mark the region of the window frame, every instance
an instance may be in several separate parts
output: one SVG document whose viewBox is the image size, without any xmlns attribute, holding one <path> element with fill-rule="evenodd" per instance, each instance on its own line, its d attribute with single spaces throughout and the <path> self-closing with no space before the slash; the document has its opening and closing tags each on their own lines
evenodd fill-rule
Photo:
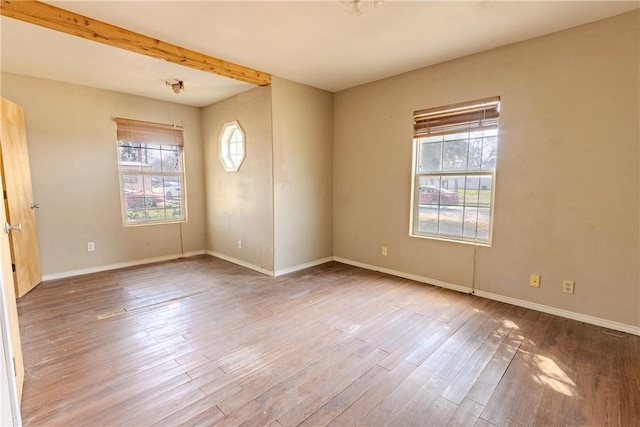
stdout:
<svg viewBox="0 0 640 427">
<path fill-rule="evenodd" d="M 165 124 L 118 118 L 113 118 L 116 125 L 116 151 L 119 179 L 119 187 L 122 223 L 124 227 L 131 227 L 188 222 L 186 180 L 183 127 L 170 124 Z M 161 170 L 144 170 L 143 161 L 123 161 L 121 157 L 121 149 L 123 145 L 138 150 L 151 150 L 160 152 Z M 167 217 L 167 201 L 166 188 L 171 186 L 164 181 L 165 177 L 176 178 L 180 186 L 180 195 L 176 206 L 168 209 L 176 209 L 180 212 L 179 216 Z M 162 152 L 178 151 L 179 171 L 164 171 Z M 142 201 L 141 206 L 130 207 L 130 200 L 125 196 L 126 190 L 132 191 L 127 185 L 135 184 L 142 187 Z M 157 200 L 151 201 L 152 205 L 147 206 L 147 195 L 152 193 L 158 197 L 162 206 L 163 214 L 161 218 L 148 218 L 147 210 L 152 208 L 158 212 Z M 159 193 L 153 190 L 153 178 L 162 177 L 163 181 L 162 188 Z M 129 218 L 128 214 L 135 209 L 142 209 L 143 218 L 134 220 Z M 133 168 L 127 168 L 127 163 L 132 163 Z M 137 179 L 142 176 L 142 183 Z M 130 177 L 136 178 L 134 183 Z M 138 162 L 140 167 L 136 169 Z"/>
<path fill-rule="evenodd" d="M 219 138 L 219 154 L 220 160 L 226 172 L 235 172 L 239 170 L 246 157 L 246 135 L 240 124 L 237 120 L 224 123 Z M 241 148 L 241 154 L 239 160 L 234 160 L 231 145 L 231 139 L 237 132 L 241 137 L 241 141 L 233 143 L 237 145 Z"/>
<path fill-rule="evenodd" d="M 411 173 L 411 190 L 409 236 L 413 237 L 491 247 L 493 237 L 493 225 L 495 205 L 497 153 L 499 141 L 499 121 L 500 97 L 496 96 L 468 102 L 423 110 L 414 111 L 414 128 Z M 420 191 L 429 185 L 424 182 L 430 179 L 438 183 L 437 202 L 433 203 L 428 201 L 422 205 L 437 207 L 436 231 L 428 230 L 420 230 Z M 470 167 L 471 141 L 480 139 L 482 142 L 479 148 L 481 152 L 485 149 L 484 139 L 495 138 L 494 157 L 493 167 L 483 168 L 482 157 L 477 167 Z M 465 169 L 445 168 L 445 158 L 446 142 L 466 140 Z M 460 206 L 462 210 L 459 218 L 461 229 L 459 234 L 440 231 L 442 216 L 442 208 L 450 209 L 454 206 Z M 422 145 L 427 143 L 441 144 L 439 164 L 438 168 L 433 170 L 421 170 Z M 488 178 L 491 184 L 488 210 L 487 235 L 478 237 L 479 217 L 482 209 L 487 209 L 486 202 L 481 202 L 482 181 L 484 177 Z M 461 202 L 459 191 L 453 203 L 443 203 L 442 178 L 449 179 L 455 178 L 456 183 L 462 178 L 464 183 Z M 465 231 L 467 208 L 475 211 L 475 226 L 472 236 L 465 236 Z M 467 192 L 476 190 L 470 184 L 477 181 L 477 199 L 475 203 L 469 201 Z M 465 139 L 453 139 L 453 136 L 467 133 Z M 446 135 L 452 136 L 448 141 Z M 425 138 L 433 141 L 424 141 Z"/>
</svg>

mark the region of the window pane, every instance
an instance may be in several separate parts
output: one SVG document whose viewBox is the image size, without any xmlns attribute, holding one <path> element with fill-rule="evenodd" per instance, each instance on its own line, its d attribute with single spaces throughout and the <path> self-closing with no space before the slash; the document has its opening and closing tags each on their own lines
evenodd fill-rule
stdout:
<svg viewBox="0 0 640 427">
<path fill-rule="evenodd" d="M 489 232 L 491 205 L 492 175 L 465 174 L 463 175 L 421 175 L 418 180 L 417 198 L 418 202 L 417 217 L 415 224 L 417 234 L 437 235 L 485 240 L 489 238 Z"/>
<path fill-rule="evenodd" d="M 176 146 L 162 146 L 161 150 L 161 172 L 181 172 L 181 165 L 182 163 L 180 157 L 180 148 Z"/>
<path fill-rule="evenodd" d="M 184 207 L 183 202 L 184 200 L 182 176 L 164 176 L 163 188 L 165 197 L 165 205 L 164 203 L 165 210 L 164 214 L 167 219 L 179 219 L 183 217 L 183 213 Z"/>
<path fill-rule="evenodd" d="M 230 144 L 235 144 L 240 143 L 242 139 L 241 136 L 241 135 L 237 128 L 235 128 L 232 133 L 229 139 Z"/>
<path fill-rule="evenodd" d="M 152 187 L 151 177 L 146 175 L 138 174 L 126 174 L 126 173 L 122 175 L 122 180 L 124 188 L 130 192 L 143 192 L 146 190 L 150 190 Z"/>
<path fill-rule="evenodd" d="M 497 148 L 497 136 L 491 136 L 483 138 L 482 155 L 482 164 L 481 168 L 484 170 L 494 170 L 496 166 Z"/>
<path fill-rule="evenodd" d="M 491 175 L 482 175 L 479 179 L 478 202 L 479 206 L 488 207 L 492 204 L 493 178 Z"/>
<path fill-rule="evenodd" d="M 437 138 L 423 138 L 420 143 L 420 152 L 419 156 L 420 162 L 418 166 L 420 172 L 440 171 L 442 168 L 442 136 Z M 436 140 L 432 142 L 427 142 L 427 140 L 432 140 Z"/>
<path fill-rule="evenodd" d="M 480 176 L 466 176 L 466 186 L 464 200 L 465 205 L 469 206 L 470 205 L 477 206 L 479 198 L 479 194 Z"/>
<path fill-rule="evenodd" d="M 164 203 L 164 196 L 150 192 L 139 191 L 126 188 L 124 189 L 125 197 L 124 196 L 125 204 L 125 209 L 140 209 L 145 208 L 154 207 L 160 204 Z"/>
<path fill-rule="evenodd" d="M 478 212 L 477 231 L 476 238 L 485 240 L 489 239 L 490 234 L 491 214 L 491 210 L 488 208 L 479 208 Z"/>
<path fill-rule="evenodd" d="M 428 204 L 439 205 L 439 199 L 440 177 L 438 176 L 432 176 L 428 177 L 422 176 L 419 180 L 418 198 L 419 204 Z"/>
<path fill-rule="evenodd" d="M 444 141 L 443 170 L 467 170 L 468 140 L 462 140 Z"/>
<path fill-rule="evenodd" d="M 229 151 L 231 156 L 235 156 L 239 154 L 240 152 L 240 145 L 239 143 L 235 141 L 231 141 L 229 144 Z"/>
<path fill-rule="evenodd" d="M 178 173 L 174 176 L 145 174 L 143 170 L 142 173 L 133 174 L 127 173 L 122 174 L 124 212 L 126 223 L 135 223 L 154 222 L 168 220 L 184 220 L 184 198 L 182 192 L 182 175 Z M 165 154 L 163 149 L 155 148 L 146 150 L 142 148 L 143 157 L 152 153 L 160 153 Z M 121 165 L 121 170 L 126 169 L 126 165 Z M 171 148 L 167 153 L 175 151 Z M 155 163 L 160 166 L 160 161 Z"/>
<path fill-rule="evenodd" d="M 466 207 L 464 217 L 464 237 L 470 238 L 485 239 L 489 239 L 490 212 L 490 208 Z"/>
<path fill-rule="evenodd" d="M 119 145 L 119 158 L 121 164 L 135 163 L 139 164 L 140 160 L 140 144 L 136 144 L 121 142 Z"/>
<path fill-rule="evenodd" d="M 469 140 L 469 159 L 468 170 L 480 170 L 482 165 L 483 157 L 483 138 L 473 138 Z"/>
<path fill-rule="evenodd" d="M 162 167 L 161 152 L 160 146 L 152 146 L 147 145 L 146 147 L 142 149 L 142 170 L 148 172 L 152 171 L 154 172 L 158 172 L 162 171 Z"/>
<path fill-rule="evenodd" d="M 440 178 L 441 186 L 439 189 L 439 196 L 440 204 L 445 205 L 459 205 L 459 201 L 461 200 L 460 194 L 464 195 L 465 176 L 444 176 Z"/>
<path fill-rule="evenodd" d="M 224 124 L 220 137 L 220 158 L 226 171 L 237 171 L 245 157 L 244 133 L 237 122 L 232 122 Z"/>
<path fill-rule="evenodd" d="M 463 236 L 470 238 L 475 238 L 477 234 L 478 216 L 478 207 L 466 207 L 464 213 L 464 217 Z"/>
<path fill-rule="evenodd" d="M 437 233 L 438 229 L 439 213 L 439 207 L 436 205 L 419 205 L 418 216 L 417 228 L 419 233 Z"/>
<path fill-rule="evenodd" d="M 127 222 L 161 221 L 164 220 L 177 220 L 184 219 L 183 212 L 182 181 L 182 176 L 144 175 L 138 175 L 136 178 L 141 182 L 136 185 L 125 184 L 125 213 Z M 123 182 L 128 179 L 123 176 Z"/>
<path fill-rule="evenodd" d="M 462 236 L 463 214 L 463 207 L 445 206 L 441 206 L 440 210 L 439 225 L 438 233 L 451 236 Z"/>
<path fill-rule="evenodd" d="M 181 198 L 182 188 L 182 180 L 181 176 L 152 176 L 153 192 L 157 194 L 163 195 L 168 201 Z"/>
</svg>

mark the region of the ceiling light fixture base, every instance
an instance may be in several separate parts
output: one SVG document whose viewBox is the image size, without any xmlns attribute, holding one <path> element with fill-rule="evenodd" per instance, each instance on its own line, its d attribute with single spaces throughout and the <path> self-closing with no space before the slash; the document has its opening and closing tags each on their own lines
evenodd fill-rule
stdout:
<svg viewBox="0 0 640 427">
<path fill-rule="evenodd" d="M 184 82 L 180 80 L 175 80 L 171 81 L 167 81 L 165 82 L 166 86 L 170 86 L 175 94 L 179 94 L 180 92 L 184 92 L 185 89 Z"/>
</svg>

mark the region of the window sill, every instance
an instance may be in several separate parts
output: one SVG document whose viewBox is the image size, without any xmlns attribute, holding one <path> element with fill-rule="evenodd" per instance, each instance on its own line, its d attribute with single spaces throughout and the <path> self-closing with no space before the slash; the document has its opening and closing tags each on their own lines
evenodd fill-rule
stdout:
<svg viewBox="0 0 640 427">
<path fill-rule="evenodd" d="M 440 241 L 454 243 L 459 243 L 473 246 L 486 247 L 492 247 L 492 242 L 481 241 L 477 240 L 460 238 L 456 238 L 455 236 L 451 236 L 427 235 L 410 233 L 408 237 L 423 239 Z"/>
</svg>

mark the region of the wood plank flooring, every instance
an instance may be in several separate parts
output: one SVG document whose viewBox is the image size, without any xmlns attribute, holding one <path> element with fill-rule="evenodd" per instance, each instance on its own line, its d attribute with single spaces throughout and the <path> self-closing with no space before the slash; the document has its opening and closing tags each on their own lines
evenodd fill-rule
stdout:
<svg viewBox="0 0 640 427">
<path fill-rule="evenodd" d="M 197 257 L 46 282 L 18 301 L 26 374 L 21 410 L 25 426 L 173 426 L 181 425 L 266 426 L 542 426 L 569 425 L 592 426 L 636 426 L 640 417 L 640 337 L 332 262 L 275 279 L 209 256 Z"/>
</svg>

